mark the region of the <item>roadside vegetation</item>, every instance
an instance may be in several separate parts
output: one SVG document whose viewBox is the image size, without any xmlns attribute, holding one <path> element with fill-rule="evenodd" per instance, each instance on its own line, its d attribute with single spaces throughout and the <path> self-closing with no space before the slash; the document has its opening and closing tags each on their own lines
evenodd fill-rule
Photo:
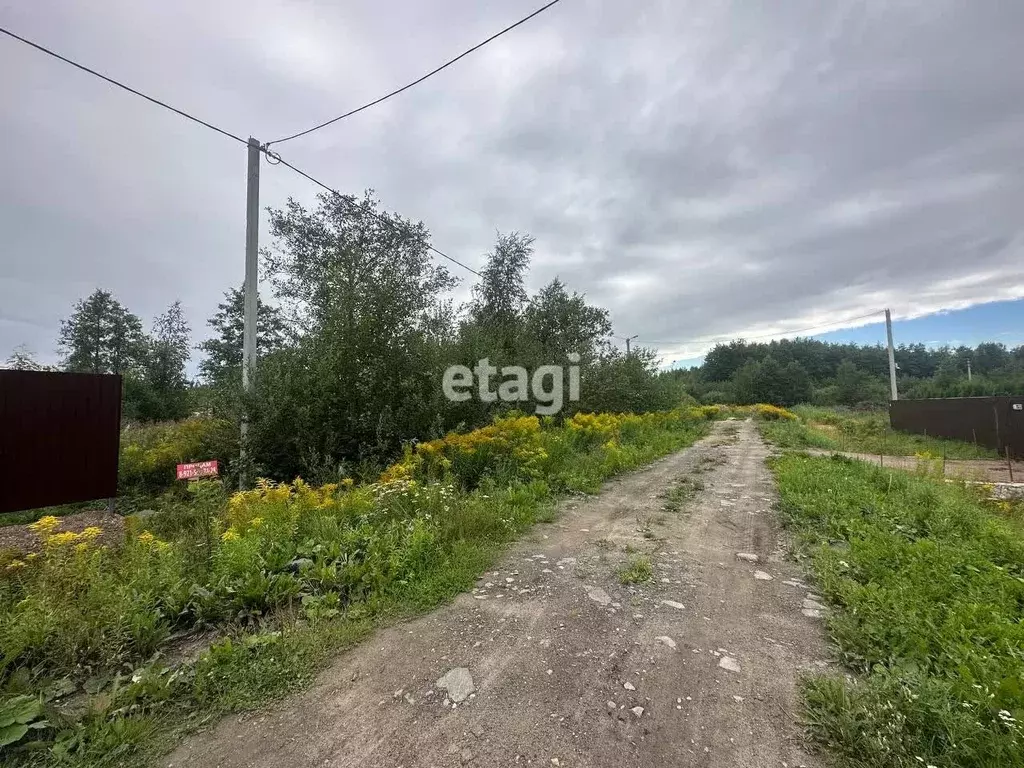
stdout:
<svg viewBox="0 0 1024 768">
<path fill-rule="evenodd" d="M 620 583 L 624 585 L 631 585 L 649 582 L 653 579 L 653 567 L 649 558 L 640 556 L 632 556 L 617 572 L 617 576 Z"/>
<path fill-rule="evenodd" d="M 774 460 L 784 518 L 795 534 L 798 556 L 806 560 L 816 580 L 817 589 L 831 607 L 826 623 L 842 661 L 852 676 L 820 675 L 806 679 L 804 690 L 807 718 L 812 735 L 841 766 L 852 768 L 935 766 L 942 768 L 992 768 L 1024 764 L 1024 536 L 1024 502 L 986 501 L 977 489 L 838 457 L 813 457 L 792 453 Z"/>
<path fill-rule="evenodd" d="M 426 610 L 466 589 L 493 561 L 503 546 L 539 519 L 550 519 L 553 502 L 564 493 L 597 491 L 603 479 L 695 442 L 724 411 L 714 407 L 685 408 L 639 415 L 577 414 L 561 423 L 513 413 L 484 427 L 411 446 L 372 483 L 346 478 L 320 486 L 264 480 L 253 490 L 228 494 L 220 481 L 192 482 L 186 498 L 167 494 L 154 515 L 130 519 L 121 545 L 100 545 L 100 529 L 63 532 L 60 519 L 49 515 L 32 524 L 41 548 L 26 555 L 0 554 L 0 751 L 6 764 L 117 765 L 139 763 L 159 752 L 175 729 L 193 727 L 223 712 L 249 708 L 305 684 L 331 654 L 364 636 L 375 624 Z M 134 459 L 142 469 L 159 463 L 163 442 L 157 439 Z M 643 580 L 643 563 L 637 560 L 630 579 Z M 181 650 L 197 638 L 200 646 L 190 655 Z"/>
<path fill-rule="evenodd" d="M 796 418 L 761 422 L 761 431 L 765 438 L 782 448 L 799 449 L 815 448 L 824 450 L 895 456 L 921 456 L 926 458 L 969 459 L 1000 458 L 993 449 L 956 440 L 938 438 L 896 431 L 890 428 L 888 414 L 883 410 L 860 411 L 809 406 L 796 406 L 791 410 Z"/>
</svg>

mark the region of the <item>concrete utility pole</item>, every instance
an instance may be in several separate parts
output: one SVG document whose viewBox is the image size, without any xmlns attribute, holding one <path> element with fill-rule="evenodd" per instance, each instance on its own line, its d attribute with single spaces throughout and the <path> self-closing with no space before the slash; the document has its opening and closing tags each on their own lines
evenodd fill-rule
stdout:
<svg viewBox="0 0 1024 768">
<path fill-rule="evenodd" d="M 969 383 L 972 379 L 971 363 L 969 359 L 968 358 L 967 363 L 967 376 Z"/>
<path fill-rule="evenodd" d="M 246 218 L 244 297 L 242 383 L 244 393 L 251 394 L 256 370 L 256 341 L 258 302 L 258 249 L 259 201 L 260 142 L 250 136 L 248 143 L 248 160 Z M 248 487 L 250 479 L 246 468 L 248 423 L 244 410 L 241 425 L 241 448 L 242 470 L 240 481 L 243 488 Z"/>
<path fill-rule="evenodd" d="M 625 338 L 626 346 L 626 356 L 629 357 L 631 352 L 630 347 L 631 340 L 636 339 L 638 335 L 633 335 L 633 336 Z"/>
<path fill-rule="evenodd" d="M 891 318 L 890 310 L 885 308 L 885 315 L 887 338 L 888 356 L 890 380 L 891 400 L 895 402 L 898 398 L 896 378 L 896 366 L 895 362 Z"/>
</svg>

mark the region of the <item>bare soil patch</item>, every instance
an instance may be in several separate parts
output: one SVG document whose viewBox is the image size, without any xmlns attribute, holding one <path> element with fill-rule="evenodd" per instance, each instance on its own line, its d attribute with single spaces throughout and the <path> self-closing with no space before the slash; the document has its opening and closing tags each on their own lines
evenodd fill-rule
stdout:
<svg viewBox="0 0 1024 768">
<path fill-rule="evenodd" d="M 59 518 L 60 525 L 56 530 L 60 532 L 70 532 L 79 533 L 88 527 L 99 527 L 104 531 L 97 541 L 112 546 L 118 544 L 124 539 L 124 518 L 116 514 L 111 514 L 105 510 L 91 510 L 66 515 Z M 42 546 L 40 538 L 27 525 L 0 526 L 0 551 L 8 550 L 20 554 L 40 551 Z"/>
<path fill-rule="evenodd" d="M 1016 461 L 1009 463 L 1004 459 L 957 460 L 922 459 L 912 456 L 896 456 L 812 449 L 807 452 L 816 455 L 830 455 L 834 453 L 852 458 L 870 462 L 881 466 L 912 471 L 916 471 L 922 468 L 942 467 L 947 478 L 994 483 L 1024 483 L 1024 462 Z"/>
</svg>

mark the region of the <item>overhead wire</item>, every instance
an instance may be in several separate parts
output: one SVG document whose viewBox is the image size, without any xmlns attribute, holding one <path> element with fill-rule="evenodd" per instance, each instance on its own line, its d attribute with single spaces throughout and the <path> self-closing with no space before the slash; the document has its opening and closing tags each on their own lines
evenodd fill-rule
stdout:
<svg viewBox="0 0 1024 768">
<path fill-rule="evenodd" d="M 421 83 L 508 32 L 523 24 L 557 4 L 561 0 L 552 1 L 511 25 L 501 30 L 474 46 L 417 79 L 385 95 L 352 110 L 323 122 L 310 128 L 282 138 L 267 142 L 266 146 L 283 143 L 304 136 L 377 105 Z"/>
<path fill-rule="evenodd" d="M 0 26 L 0 32 L 20 42 L 87 73 L 99 78 L 113 85 L 247 146 L 249 142 L 239 136 L 129 86 L 123 83 L 4 28 Z M 282 164 L 321 187 L 348 201 L 348 199 L 338 191 L 288 162 L 281 159 L 279 153 L 269 151 L 269 145 L 265 144 L 260 147 L 271 165 Z M 479 272 L 428 243 L 428 249 L 438 255 L 478 276 L 482 276 Z M 361 209 L 397 231 L 397 227 L 388 219 L 355 203 L 351 203 Z"/>
<path fill-rule="evenodd" d="M 169 104 L 146 94 L 119 81 L 58 53 L 40 44 L 23 37 L 5 28 L 0 27 L 0 32 L 20 42 L 109 83 L 130 93 L 177 114 L 216 132 L 243 144 L 248 144 L 246 140 L 241 137 Z"/>
<path fill-rule="evenodd" d="M 344 200 L 397 231 L 397 227 L 387 218 L 352 201 L 337 190 L 290 163 L 282 159 L 278 153 L 270 151 L 270 146 L 301 137 L 376 105 L 417 85 L 508 32 L 525 23 L 561 1 L 553 0 L 532 13 L 498 32 L 414 81 L 362 106 L 301 132 L 263 144 L 261 149 L 270 164 L 275 165 L 282 164 L 306 179 Z M 145 93 L 5 28 L 0 26 L 0 32 L 11 38 L 158 106 L 245 145 L 249 143 L 246 139 Z M 481 273 L 428 243 L 427 248 L 437 255 L 481 278 Z M 715 339 L 663 342 L 638 339 L 638 343 L 668 346 L 721 341 Z M 808 332 L 818 327 L 765 335 L 760 337 L 743 337 L 747 340 Z M 848 323 L 878 314 L 874 313 L 838 322 Z"/>
<path fill-rule="evenodd" d="M 323 182 L 280 157 L 279 154 L 270 152 L 264 144 L 263 150 L 268 158 L 268 163 L 273 156 L 272 164 L 286 166 L 291 170 L 327 191 L 332 193 L 351 205 L 372 216 L 398 233 L 398 228 L 390 219 L 355 202 L 341 193 L 336 189 Z M 472 273 L 480 277 L 484 277 L 481 273 L 428 243 L 426 247 L 432 252 Z"/>
</svg>

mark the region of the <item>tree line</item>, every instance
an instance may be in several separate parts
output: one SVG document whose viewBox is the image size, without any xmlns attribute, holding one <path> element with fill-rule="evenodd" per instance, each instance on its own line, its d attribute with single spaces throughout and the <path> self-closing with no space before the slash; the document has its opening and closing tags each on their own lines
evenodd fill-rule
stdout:
<svg viewBox="0 0 1024 768">
<path fill-rule="evenodd" d="M 806 338 L 754 343 L 739 340 L 715 346 L 706 356 L 702 367 L 667 373 L 696 398 L 705 402 L 768 403 L 787 406 L 802 403 L 840 405 L 885 404 L 889 397 L 888 353 L 885 346 L 827 342 Z M 923 344 L 900 345 L 894 349 L 899 395 L 909 398 L 952 397 L 1024 394 L 1024 345 L 1011 349 L 1000 343 L 988 342 L 972 347 L 963 346 L 930 348 Z"/>
<path fill-rule="evenodd" d="M 269 302 L 260 302 L 257 335 L 258 373 L 251 393 L 241 391 L 244 290 L 231 287 L 208 322 L 209 337 L 195 347 L 180 302 L 174 302 L 145 329 L 140 318 L 104 289 L 80 300 L 60 325 L 61 370 L 121 374 L 124 378 L 124 416 L 129 421 L 175 420 L 196 412 L 237 421 L 248 419 L 252 472 L 275 478 L 331 478 L 360 464 L 387 461 L 411 441 L 433 439 L 453 429 L 477 427 L 510 407 L 532 412 L 535 404 L 447 400 L 441 386 L 445 369 L 457 363 L 471 368 L 485 357 L 493 367 L 566 365 L 572 352 L 580 356 L 581 400 L 564 402 L 563 416 L 579 411 L 642 412 L 675 406 L 690 396 L 701 402 L 846 405 L 887 402 L 888 362 L 884 346 L 828 343 L 806 338 L 759 343 L 740 341 L 715 346 L 699 368 L 658 373 L 656 352 L 641 348 L 626 356 L 609 342 L 612 327 L 608 312 L 555 279 L 531 295 L 525 286 L 533 253 L 533 238 L 518 232 L 499 234 L 467 302 L 457 307 L 450 297 L 459 280 L 431 257 L 429 233 L 423 225 L 382 209 L 371 192 L 359 198 L 324 193 L 312 209 L 290 199 L 282 209 L 268 208 L 272 243 L 260 253 Z M 901 394 L 909 398 L 1024 393 L 1024 348 L 986 342 L 973 348 L 902 345 L 896 351 Z M 40 367 L 23 347 L 7 361 L 7 368 Z M 188 366 L 194 352 L 200 353 L 197 379 L 189 380 Z"/>
<path fill-rule="evenodd" d="M 447 400 L 440 387 L 445 369 L 457 363 L 471 368 L 485 357 L 494 368 L 517 365 L 533 371 L 540 365 L 569 365 L 569 354 L 578 354 L 583 384 L 579 402 L 564 401 L 563 417 L 579 410 L 641 412 L 673 406 L 683 394 L 677 381 L 658 375 L 655 354 L 647 349 L 624 355 L 608 341 L 612 328 L 608 313 L 556 279 L 531 295 L 525 286 L 533 253 L 533 237 L 517 232 L 499 234 L 467 302 L 457 307 L 450 296 L 460 280 L 432 258 L 426 226 L 382 209 L 371 192 L 359 198 L 324 193 L 312 209 L 290 199 L 282 209 L 269 209 L 272 244 L 261 251 L 262 279 L 270 288 L 267 303 L 260 301 L 257 334 L 258 369 L 252 393 L 241 391 L 243 289 L 229 289 L 208 323 L 210 337 L 195 347 L 179 301 L 153 320 L 149 328 L 107 291 L 99 290 L 78 302 L 60 326 L 61 370 L 121 374 L 124 378 L 124 416 L 131 421 L 173 420 L 197 412 L 249 423 L 249 456 L 252 472 L 274 478 L 330 479 L 360 464 L 378 464 L 393 457 L 409 441 L 433 439 L 451 430 L 484 425 L 497 412 L 515 407 L 532 413 L 535 404 Z M 25 350 L 16 350 L 7 367 L 38 367 Z M 188 364 L 196 350 L 200 355 L 197 380 L 189 381 Z"/>
</svg>

